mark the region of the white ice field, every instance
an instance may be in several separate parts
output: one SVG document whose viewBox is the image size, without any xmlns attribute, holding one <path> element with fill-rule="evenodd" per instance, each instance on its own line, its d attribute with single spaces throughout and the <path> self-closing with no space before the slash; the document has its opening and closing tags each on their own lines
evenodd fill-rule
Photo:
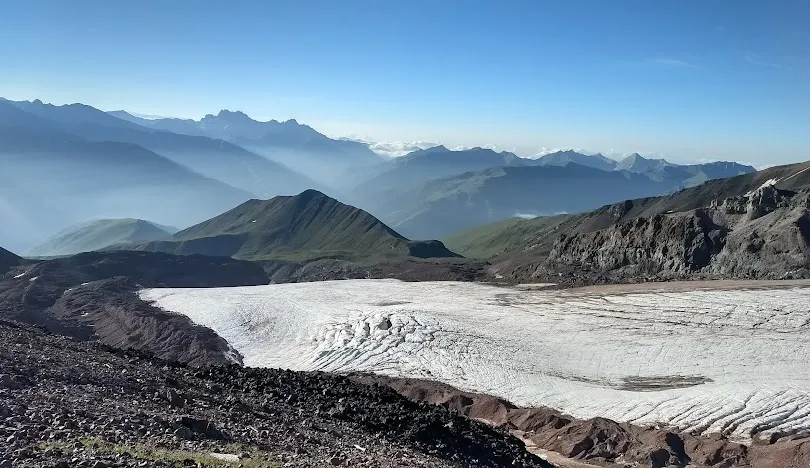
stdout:
<svg viewBox="0 0 810 468">
<path fill-rule="evenodd" d="M 561 291 L 508 288 L 469 283 L 439 282 L 406 283 L 393 280 L 351 280 L 232 288 L 143 290 L 140 296 L 162 308 L 189 316 L 194 322 L 212 328 L 242 354 L 246 365 L 329 371 L 370 371 L 391 375 L 435 379 L 463 389 L 497 395 L 523 406 L 549 406 L 581 418 L 598 416 L 644 424 L 667 423 L 686 429 L 746 436 L 750 433 L 810 427 L 810 288 L 731 290 L 654 291 L 622 294 L 611 288 Z"/>
</svg>

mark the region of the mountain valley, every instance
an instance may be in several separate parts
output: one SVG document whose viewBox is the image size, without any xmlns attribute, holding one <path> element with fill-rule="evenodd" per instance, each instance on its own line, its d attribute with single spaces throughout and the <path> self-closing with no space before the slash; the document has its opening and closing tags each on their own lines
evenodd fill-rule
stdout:
<svg viewBox="0 0 810 468">
<path fill-rule="evenodd" d="M 0 335 L 13 346 L 0 353 L 0 417 L 0 437 L 12 437 L 0 459 L 55 464 L 70 455 L 77 466 L 131 466 L 123 451 L 140 463 L 193 463 L 238 466 L 472 466 L 647 467 L 799 467 L 810 451 L 805 333 L 804 305 L 810 273 L 810 162 L 759 169 L 731 161 L 683 165 L 633 154 L 620 161 L 566 149 L 532 159 L 484 148 L 455 149 L 437 146 L 385 159 L 360 142 L 330 138 L 294 120 L 260 122 L 241 112 L 223 110 L 196 120 L 139 117 L 124 111 L 105 112 L 82 104 L 56 106 L 36 101 L 0 101 L 0 166 L 0 206 L 0 282 Z M 61 414 L 57 407 L 72 399 L 80 402 Z M 43 418 L 56 421 L 42 432 L 36 429 Z"/>
</svg>

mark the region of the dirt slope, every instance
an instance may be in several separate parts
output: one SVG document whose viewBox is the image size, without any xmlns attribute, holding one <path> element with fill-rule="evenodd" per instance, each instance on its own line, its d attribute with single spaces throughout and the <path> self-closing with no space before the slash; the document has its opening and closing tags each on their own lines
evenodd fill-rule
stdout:
<svg viewBox="0 0 810 468">
<path fill-rule="evenodd" d="M 89 253 L 22 266 L 0 280 L 0 318 L 12 319 L 43 326 L 50 331 L 83 340 L 97 340 L 108 345 L 148 350 L 161 357 L 201 364 L 239 362 L 240 358 L 225 341 L 208 329 L 194 325 L 188 318 L 160 311 L 139 300 L 135 291 L 148 285 L 171 287 L 211 287 L 267 284 L 267 278 L 261 267 L 250 263 L 226 258 L 195 256 L 174 256 L 166 254 L 139 252 L 114 252 L 110 253 Z"/>
</svg>

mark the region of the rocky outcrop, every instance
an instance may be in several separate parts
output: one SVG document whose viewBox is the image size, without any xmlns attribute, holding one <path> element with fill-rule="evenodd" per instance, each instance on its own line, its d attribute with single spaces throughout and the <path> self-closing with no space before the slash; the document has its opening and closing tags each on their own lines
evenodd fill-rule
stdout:
<svg viewBox="0 0 810 468">
<path fill-rule="evenodd" d="M 651 218 L 640 218 L 605 229 L 589 233 L 560 236 L 551 251 L 544 267 L 550 271 L 569 268 L 585 271 L 612 272 L 624 276 L 656 275 L 662 272 L 667 275 L 684 275 L 700 270 L 709 264 L 712 257 L 722 250 L 728 232 L 726 228 L 716 225 L 704 211 L 697 211 L 688 216 L 672 216 L 658 215 Z"/>
<path fill-rule="evenodd" d="M 705 277 L 778 279 L 810 277 L 810 197 L 805 193 L 778 189 L 770 183 L 744 195 L 716 200 L 706 208 L 680 213 L 663 213 L 618 223 L 602 229 L 558 236 L 547 258 L 533 273 L 534 278 L 558 277 L 564 275 L 598 278 L 607 281 L 627 281 Z M 626 205 L 614 205 L 615 217 L 621 217 Z"/>
<path fill-rule="evenodd" d="M 770 213 L 780 208 L 784 208 L 790 206 L 791 198 L 797 193 L 790 191 L 777 189 L 772 185 L 766 185 L 743 196 L 733 197 L 729 197 L 722 200 L 714 200 L 711 205 L 712 209 L 718 210 L 730 215 L 736 214 L 741 215 L 747 215 L 748 219 L 753 220 Z"/>
</svg>

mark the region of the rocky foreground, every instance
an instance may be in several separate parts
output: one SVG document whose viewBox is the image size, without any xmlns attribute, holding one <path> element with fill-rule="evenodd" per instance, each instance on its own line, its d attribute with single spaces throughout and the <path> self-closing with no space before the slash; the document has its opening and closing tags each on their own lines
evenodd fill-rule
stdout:
<svg viewBox="0 0 810 468">
<path fill-rule="evenodd" d="M 386 386 L 361 384 L 342 376 L 229 366 L 195 368 L 160 360 L 136 351 L 122 351 L 91 342 L 80 342 L 12 321 L 0 320 L 0 445 L 0 467 L 45 466 L 70 467 L 155 466 L 218 466 L 312 467 L 333 466 L 370 467 L 549 467 L 548 462 L 527 453 L 523 444 L 515 437 L 440 406 L 409 401 Z"/>
</svg>

